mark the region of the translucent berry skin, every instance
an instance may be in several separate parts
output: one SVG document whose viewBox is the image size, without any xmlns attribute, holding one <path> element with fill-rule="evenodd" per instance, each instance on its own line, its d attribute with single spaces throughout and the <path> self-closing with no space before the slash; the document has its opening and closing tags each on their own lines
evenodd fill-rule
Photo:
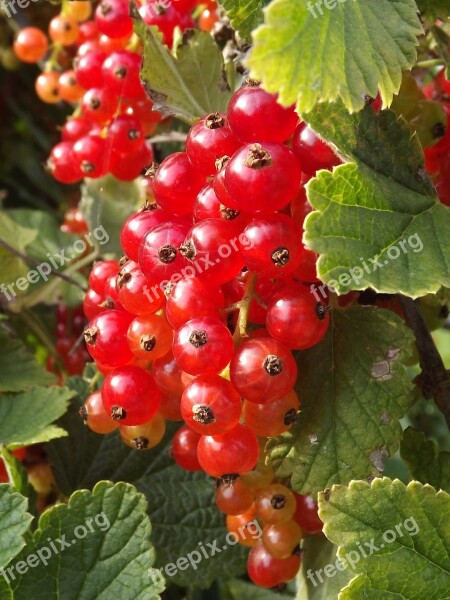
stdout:
<svg viewBox="0 0 450 600">
<path fill-rule="evenodd" d="M 219 436 L 209 436 L 205 435 L 201 436 L 198 444 L 197 453 L 198 459 L 204 471 L 209 475 L 213 477 L 219 478 L 225 475 L 234 474 L 244 474 L 252 470 L 256 464 L 258 459 L 259 449 L 258 440 L 251 430 L 244 425 L 238 424 L 235 428 Z"/>
<path fill-rule="evenodd" d="M 98 50 L 94 50 L 83 56 L 79 56 L 75 61 L 75 73 L 79 84 L 87 90 L 93 87 L 102 85 L 103 81 L 102 65 L 106 58 L 106 54 L 102 51 Z"/>
<path fill-rule="evenodd" d="M 263 404 L 268 403 L 287 394 L 293 387 L 297 377 L 297 366 L 289 349 L 279 342 L 270 338 L 258 338 L 244 341 L 235 353 L 230 365 L 230 376 L 232 384 L 245 400 Z"/>
<path fill-rule="evenodd" d="M 83 178 L 83 174 L 77 161 L 74 152 L 72 142 L 62 141 L 54 146 L 51 151 L 47 164 L 47 168 L 55 179 L 61 183 L 68 184 L 76 183 Z"/>
<path fill-rule="evenodd" d="M 175 434 L 172 441 L 171 453 L 176 463 L 183 469 L 189 471 L 201 471 L 202 469 L 197 457 L 197 447 L 201 436 L 186 426 L 182 426 Z"/>
<path fill-rule="evenodd" d="M 173 219 L 169 213 L 160 209 L 147 209 L 132 214 L 128 217 L 122 226 L 120 236 L 120 240 L 123 251 L 131 260 L 138 261 L 139 251 L 139 247 L 144 237 L 149 230 Z"/>
<path fill-rule="evenodd" d="M 227 366 L 233 355 L 233 342 L 231 334 L 225 325 L 220 321 L 212 317 L 200 317 L 188 321 L 176 332 L 173 343 L 173 355 L 181 369 L 192 375 L 200 375 L 217 374 Z"/>
<path fill-rule="evenodd" d="M 49 32 L 49 37 L 55 42 L 67 46 L 75 43 L 78 37 L 78 25 L 75 19 L 58 14 L 50 21 L 48 30 Z"/>
<path fill-rule="evenodd" d="M 235 515 L 227 515 L 226 524 L 228 530 L 238 542 L 241 545 L 245 547 L 251 547 L 255 546 L 262 532 L 255 515 L 254 504 L 249 509 L 242 513 Z"/>
<path fill-rule="evenodd" d="M 268 93 L 259 87 L 247 85 L 236 91 L 231 98 L 227 111 L 230 127 L 238 139 L 245 143 L 254 142 L 284 142 L 292 135 L 299 119 L 293 106 L 287 108 L 280 105 L 277 101 L 277 96 Z"/>
<path fill-rule="evenodd" d="M 298 546 L 303 534 L 302 530 L 294 520 L 290 520 L 280 523 L 266 525 L 263 530 L 262 537 L 262 541 L 267 551 L 275 558 L 283 560 L 291 557 Z"/>
<path fill-rule="evenodd" d="M 299 266 L 302 257 L 301 244 L 303 232 L 300 226 L 290 217 L 280 212 L 266 217 L 253 219 L 244 230 L 244 235 L 247 242 L 241 250 L 245 263 L 249 270 L 268 278 L 285 276 L 291 273 Z"/>
<path fill-rule="evenodd" d="M 132 360 L 133 355 L 128 345 L 127 338 L 127 333 L 129 325 L 134 317 L 123 311 L 115 310 L 106 310 L 90 321 L 84 334 L 87 348 L 89 353 L 95 361 L 98 361 L 107 367 L 117 367 L 125 365 Z"/>
<path fill-rule="evenodd" d="M 207 219 L 194 225 L 188 234 L 181 249 L 188 262 L 192 264 L 192 272 L 199 278 L 211 284 L 219 285 L 231 280 L 241 271 L 244 265 L 243 259 L 239 251 L 240 243 L 245 243 L 238 226 L 233 225 L 233 221 L 229 222 L 217 219 Z"/>
<path fill-rule="evenodd" d="M 290 286 L 278 292 L 267 305 L 266 327 L 272 337 L 292 349 L 306 349 L 315 345 L 323 339 L 329 327 L 329 314 L 325 306 L 318 302 L 307 286 Z"/>
<path fill-rule="evenodd" d="M 225 185 L 235 207 L 244 212 L 269 214 L 281 209 L 294 199 L 297 194 L 301 179 L 301 172 L 299 163 L 293 152 L 283 145 L 272 142 L 265 142 L 261 144 L 246 144 L 237 151 L 225 167 Z"/>
<path fill-rule="evenodd" d="M 181 400 L 179 396 L 172 396 L 162 392 L 161 400 L 160 411 L 164 418 L 171 421 L 183 421 L 180 409 L 180 400 Z"/>
<path fill-rule="evenodd" d="M 295 520 L 306 533 L 313 534 L 318 534 L 322 532 L 323 524 L 318 515 L 318 506 L 311 495 L 302 495 L 294 493 L 296 504 L 296 510 L 294 516 Z"/>
<path fill-rule="evenodd" d="M 208 435 L 219 435 L 234 428 L 239 422 L 242 407 L 240 397 L 229 381 L 217 375 L 200 375 L 185 388 L 181 400 L 181 414 L 187 425 L 197 433 Z"/>
<path fill-rule="evenodd" d="M 255 497 L 255 492 L 243 482 L 242 478 L 238 477 L 235 481 L 221 481 L 216 489 L 215 498 L 216 504 L 220 511 L 228 515 L 238 515 L 246 512 L 251 508 Z"/>
<path fill-rule="evenodd" d="M 109 55 L 105 60 L 102 66 L 102 71 L 104 82 L 110 93 L 116 94 L 120 97 L 132 98 L 136 98 L 142 95 L 142 85 L 140 81 L 140 71 L 142 56 L 138 53 L 125 50 L 120 50 Z"/>
<path fill-rule="evenodd" d="M 211 113 L 194 124 L 189 131 L 186 142 L 186 152 L 190 161 L 195 168 L 206 176 L 217 174 L 215 164 L 217 159 L 225 155 L 232 156 L 240 145 L 238 141 L 230 129 L 228 125 L 227 117 L 225 113 Z"/>
<path fill-rule="evenodd" d="M 187 264 L 186 260 L 180 252 L 180 246 L 184 242 L 188 226 L 170 221 L 152 228 L 145 236 L 141 243 L 139 253 L 139 264 L 142 272 L 149 282 L 149 286 L 159 285 L 163 282 L 168 282 L 173 274 L 180 274 L 182 278 L 183 270 Z"/>
<path fill-rule="evenodd" d="M 260 540 L 251 550 L 248 558 L 247 567 L 248 575 L 255 585 L 265 588 L 271 588 L 283 583 L 287 582 L 294 578 L 301 566 L 301 561 L 300 557 L 295 555 L 283 560 L 278 559 L 272 556 L 266 549 Z"/>
<path fill-rule="evenodd" d="M 188 321 L 193 318 L 208 316 L 222 319 L 220 309 L 224 307 L 224 294 L 220 288 L 210 285 L 194 277 L 188 279 L 184 279 L 175 284 L 168 295 L 166 305 L 166 316 L 168 321 L 174 330 L 178 329 Z"/>
<path fill-rule="evenodd" d="M 160 413 L 156 413 L 150 420 L 140 425 L 128 426 L 130 425 L 119 425 L 119 433 L 122 440 L 127 446 L 139 451 L 148 450 L 158 445 L 164 436 L 166 428 L 164 417 Z"/>
<path fill-rule="evenodd" d="M 128 153 L 142 145 L 144 138 L 144 131 L 138 119 L 132 115 L 122 114 L 115 118 L 108 126 L 108 138 L 113 148 L 120 148 L 120 152 Z"/>
<path fill-rule="evenodd" d="M 102 388 L 102 400 L 106 411 L 111 414 L 113 419 L 118 421 L 120 425 L 134 426 L 143 424 L 150 420 L 157 412 L 160 406 L 161 394 L 156 385 L 153 376 L 149 372 L 138 366 L 128 365 L 114 370 L 106 375 Z"/>
<path fill-rule="evenodd" d="M 133 27 L 133 22 L 129 15 L 129 3 L 125 0 L 102 0 L 96 8 L 95 17 L 95 21 L 100 32 L 113 39 L 126 37 L 132 33 Z"/>
<path fill-rule="evenodd" d="M 156 199 L 161 208 L 172 213 L 181 214 L 191 213 L 197 196 L 205 182 L 205 178 L 199 174 L 190 162 L 186 153 L 182 152 L 178 152 L 170 155 L 163 160 L 157 171 L 153 184 L 153 191 Z"/>
<path fill-rule="evenodd" d="M 99 294 L 93 289 L 89 288 L 86 292 L 84 296 L 83 303 L 83 310 L 86 317 L 90 320 L 92 319 L 104 311 L 107 307 L 102 307 L 101 305 L 105 300 L 104 296 Z"/>
<path fill-rule="evenodd" d="M 44 32 L 40 29 L 36 27 L 25 27 L 19 31 L 13 45 L 13 49 L 17 57 L 23 62 L 33 64 L 43 59 L 47 52 L 48 48 L 48 40 Z"/>
<path fill-rule="evenodd" d="M 283 484 L 274 483 L 261 490 L 256 498 L 255 505 L 256 514 L 266 523 L 272 524 L 287 521 L 293 518 L 296 510 L 296 503 L 294 493 Z"/>
<path fill-rule="evenodd" d="M 116 96 L 110 92 L 107 88 L 101 87 L 97 88 L 90 88 L 84 95 L 81 103 L 83 114 L 88 118 L 98 124 L 105 123 L 111 119 L 118 109 L 118 100 Z"/>
<path fill-rule="evenodd" d="M 100 295 L 104 295 L 106 283 L 110 276 L 115 275 L 119 272 L 119 263 L 115 260 L 105 260 L 101 261 L 96 261 L 93 266 L 89 274 L 88 281 L 91 288 Z"/>
<path fill-rule="evenodd" d="M 128 343 L 135 357 L 151 361 L 164 356 L 170 349 L 172 344 L 173 332 L 170 326 L 164 316 L 157 315 L 137 316 L 131 323 L 128 330 Z"/>
<path fill-rule="evenodd" d="M 323 169 L 331 170 L 333 166 L 339 165 L 341 161 L 335 154 L 330 146 L 320 139 L 314 131 L 305 123 L 301 123 L 295 130 L 292 142 L 292 148 L 299 161 L 302 171 L 309 175 L 314 175 L 318 170 Z"/>
<path fill-rule="evenodd" d="M 182 381 L 181 376 L 182 372 L 174 358 L 172 352 L 168 352 L 166 355 L 154 361 L 152 367 L 152 373 L 155 379 L 157 386 L 165 393 L 169 395 L 181 397 L 185 386 Z"/>
<path fill-rule="evenodd" d="M 108 170 L 108 160 L 106 151 L 107 147 L 106 140 L 96 135 L 88 135 L 75 142 L 73 149 L 75 160 L 79 163 L 81 171 L 85 177 L 94 178 L 99 178 L 105 175 Z"/>
<path fill-rule="evenodd" d="M 88 134 L 97 126 L 93 122 L 85 117 L 70 117 L 66 122 L 62 128 L 61 133 L 61 137 L 62 141 L 74 142 Z"/>
<path fill-rule="evenodd" d="M 165 298 L 163 291 L 158 288 L 151 292 L 148 285 L 148 281 L 138 267 L 126 275 L 121 277 L 118 285 L 119 291 L 118 300 L 125 310 L 134 315 L 144 316 L 153 314 L 164 306 Z"/>
<path fill-rule="evenodd" d="M 289 429 L 297 419 L 297 413 L 299 409 L 299 401 L 296 393 L 292 390 L 287 395 L 282 397 L 267 404 L 258 404 L 254 402 L 244 401 L 243 416 L 246 425 L 259 437 L 274 437 L 280 435 Z"/>
<path fill-rule="evenodd" d="M 105 409 L 103 405 L 101 393 L 99 390 L 91 394 L 86 400 L 83 407 L 80 412 L 80 413 L 90 430 L 103 435 L 111 432 L 118 428 L 118 423 L 112 419 L 109 413 Z"/>
</svg>

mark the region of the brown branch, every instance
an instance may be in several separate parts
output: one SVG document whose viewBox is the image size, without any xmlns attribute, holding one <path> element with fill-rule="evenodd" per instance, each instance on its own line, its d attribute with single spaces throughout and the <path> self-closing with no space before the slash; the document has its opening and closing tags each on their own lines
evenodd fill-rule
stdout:
<svg viewBox="0 0 450 600">
<path fill-rule="evenodd" d="M 419 354 L 422 372 L 418 379 L 426 398 L 434 397 L 437 406 L 444 416 L 450 430 L 450 378 L 442 359 L 436 347 L 417 302 L 405 296 L 399 295 L 397 297 L 406 319 L 407 323 L 414 333 Z"/>
</svg>

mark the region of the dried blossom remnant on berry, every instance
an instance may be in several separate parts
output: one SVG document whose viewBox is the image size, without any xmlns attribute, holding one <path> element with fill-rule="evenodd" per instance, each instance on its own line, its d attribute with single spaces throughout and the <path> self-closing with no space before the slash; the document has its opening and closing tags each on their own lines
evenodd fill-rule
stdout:
<svg viewBox="0 0 450 600">
<path fill-rule="evenodd" d="M 140 348 L 144 350 L 145 351 L 150 352 L 155 348 L 156 342 L 156 337 L 148 334 L 145 334 L 141 336 L 140 341 Z"/>
<path fill-rule="evenodd" d="M 281 494 L 274 494 L 271 499 L 270 502 L 271 506 L 276 510 L 280 510 L 283 509 L 287 502 L 287 499 L 285 495 Z"/>
<path fill-rule="evenodd" d="M 162 263 L 167 264 L 171 263 L 175 260 L 177 255 L 177 251 L 175 247 L 169 244 L 166 244 L 159 249 L 158 254 L 159 259 Z"/>
<path fill-rule="evenodd" d="M 111 418 L 116 421 L 120 421 L 125 419 L 127 414 L 124 408 L 120 406 L 113 406 L 111 409 Z"/>
<path fill-rule="evenodd" d="M 271 258 L 272 262 L 277 266 L 280 267 L 284 266 L 289 262 L 290 256 L 289 250 L 285 247 L 279 247 L 272 253 Z"/>
<path fill-rule="evenodd" d="M 148 448 L 149 446 L 149 440 L 144 437 L 140 436 L 131 440 L 131 446 L 137 450 L 144 450 Z"/>
<path fill-rule="evenodd" d="M 207 405 L 201 405 L 197 404 L 192 407 L 193 420 L 203 425 L 207 425 L 215 422 L 216 421 L 214 413 L 211 407 Z"/>
<path fill-rule="evenodd" d="M 283 368 L 283 364 L 281 359 L 275 355 L 269 355 L 264 359 L 263 367 L 269 375 L 273 376 L 277 375 L 281 373 Z"/>
<path fill-rule="evenodd" d="M 226 122 L 224 118 L 220 113 L 216 112 L 217 113 L 212 113 L 208 115 L 205 119 L 205 124 L 208 129 L 219 129 L 225 126 Z"/>
<path fill-rule="evenodd" d="M 244 165 L 255 170 L 258 170 L 272 165 L 272 160 L 271 156 L 269 152 L 263 148 L 261 144 L 255 143 L 250 146 L 247 156 L 244 162 Z"/>
<path fill-rule="evenodd" d="M 87 345 L 94 346 L 96 341 L 96 339 L 99 331 L 97 327 L 90 327 L 84 331 L 84 338 Z"/>
<path fill-rule="evenodd" d="M 202 330 L 193 330 L 189 338 L 189 342 L 196 348 L 199 348 L 206 344 L 208 340 L 208 337 L 206 331 Z"/>
</svg>

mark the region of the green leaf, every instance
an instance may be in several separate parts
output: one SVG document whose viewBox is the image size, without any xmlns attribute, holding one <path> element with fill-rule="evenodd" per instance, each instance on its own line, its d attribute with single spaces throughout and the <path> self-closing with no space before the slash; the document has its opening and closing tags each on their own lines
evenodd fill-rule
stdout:
<svg viewBox="0 0 450 600">
<path fill-rule="evenodd" d="M 104 600 L 115 597 L 125 600 L 157 600 L 164 585 L 154 586 L 149 572 L 154 560 L 154 549 L 150 542 L 151 526 L 146 513 L 147 504 L 143 496 L 128 484 L 102 481 L 95 486 L 93 492 L 83 490 L 75 492 L 69 500 L 68 505 L 59 505 L 49 509 L 42 515 L 32 541 L 28 544 L 12 567 L 11 582 L 14 592 L 14 600 L 28 600 L 32 598 L 44 598 L 48 600 Z M 33 555 L 37 560 L 29 559 Z"/>
<path fill-rule="evenodd" d="M 348 571 L 336 569 L 332 577 L 326 578 L 323 577 L 323 568 L 329 564 L 336 564 L 337 558 L 336 553 L 338 548 L 322 535 L 312 535 L 306 537 L 302 545 L 303 557 L 301 569 L 297 577 L 297 587 L 298 591 L 295 600 L 328 600 L 337 598 L 340 590 L 347 584 L 350 578 Z M 323 584 L 316 573 L 321 568 Z"/>
<path fill-rule="evenodd" d="M 288 432 L 269 441 L 267 446 L 268 460 L 280 478 L 292 476 L 291 483 L 294 490 L 302 494 L 315 493 L 334 484 L 378 475 L 384 468 L 384 460 L 398 448 L 402 432 L 399 420 L 407 411 L 410 403 L 412 386 L 401 360 L 410 356 L 413 338 L 411 332 L 393 312 L 371 307 L 355 307 L 344 311 L 332 310 L 329 330 L 324 340 L 309 350 L 298 353 L 298 375 L 297 386 L 301 409 L 299 420 Z"/>
<path fill-rule="evenodd" d="M 34 513 L 33 507 L 34 507 L 36 500 L 36 492 L 30 484 L 28 480 L 28 472 L 19 459 L 12 454 L 8 449 L 3 446 L 0 449 L 1 458 L 3 459 L 10 483 L 14 486 L 15 490 L 23 496 L 28 497 L 30 510 Z"/>
<path fill-rule="evenodd" d="M 432 441 L 426 439 L 423 433 L 409 427 L 405 430 L 401 446 L 401 455 L 408 465 L 413 479 L 415 479 L 423 483 L 428 483 L 435 488 L 450 492 L 450 452 L 440 452 L 436 444 Z"/>
<path fill-rule="evenodd" d="M 9 484 L 0 484 L 0 568 L 3 568 L 12 559 L 18 554 L 25 545 L 24 536 L 28 529 L 32 520 L 32 516 L 26 512 L 28 502 L 21 494 L 16 492 Z"/>
<path fill-rule="evenodd" d="M 174 116 L 187 122 L 192 123 L 208 113 L 225 111 L 231 95 L 224 73 L 224 64 L 221 51 L 209 33 L 196 30 L 185 34 L 182 43 L 176 48 L 176 56 L 172 55 L 159 39 L 153 28 L 148 27 L 143 31 L 144 51 L 141 77 L 148 94 L 155 104 L 155 110 L 159 110 L 166 116 Z"/>
<path fill-rule="evenodd" d="M 57 485 L 66 495 L 78 487 L 91 488 L 99 479 L 108 478 L 114 481 L 129 481 L 145 494 L 149 503 L 149 515 L 153 524 L 153 540 L 157 553 L 157 566 L 162 567 L 169 563 L 175 563 L 179 558 L 199 549 L 199 542 L 203 542 L 205 548 L 217 538 L 219 548 L 223 548 L 226 533 L 224 516 L 217 509 L 214 502 L 214 481 L 200 473 L 191 473 L 176 467 L 170 455 L 171 439 L 176 428 L 174 424 L 169 425 L 165 438 L 155 449 L 142 452 L 133 451 L 123 444 L 116 432 L 105 436 L 94 434 L 82 425 L 81 419 L 76 415 L 83 391 L 60 422 L 70 432 L 68 437 L 53 441 L 47 446 Z M 173 576 L 166 576 L 167 582 L 185 586 L 208 587 L 215 578 L 222 577 L 224 572 L 230 577 L 244 574 L 247 550 L 241 546 L 230 546 L 225 550 L 208 559 L 204 559 L 197 567 L 179 571 Z"/>
<path fill-rule="evenodd" d="M 120 244 L 120 231 L 124 221 L 137 207 L 139 202 L 139 189 L 136 180 L 130 183 L 120 182 L 109 176 L 104 178 L 89 181 L 82 186 L 82 199 L 80 205 L 81 211 L 89 227 L 90 232 L 94 233 L 93 241 L 95 241 L 98 253 L 111 254 L 118 257 L 123 254 Z"/>
<path fill-rule="evenodd" d="M 55 382 L 55 377 L 47 371 L 41 366 L 37 364 L 34 358 L 20 341 L 12 338 L 0 329 L 0 391 L 15 392 L 26 390 L 33 386 L 49 384 Z"/>
<path fill-rule="evenodd" d="M 73 392 L 66 388 L 53 386 L 55 387 L 35 387 L 25 392 L 17 394 L 4 394 L 0 396 L 0 443 L 14 448 L 44 442 L 54 438 L 68 435 L 65 431 L 52 423 L 66 411 L 69 399 L 73 396 Z"/>
<path fill-rule="evenodd" d="M 450 9 L 449 5 L 448 0 L 417 0 L 417 4 L 421 14 L 432 22 L 439 18 L 443 20 L 450 18 Z"/>
<path fill-rule="evenodd" d="M 233 28 L 239 33 L 242 38 L 250 41 L 252 31 L 256 29 L 263 21 L 263 8 L 268 4 L 270 0 L 221 0 L 220 3 L 224 8 Z"/>
<path fill-rule="evenodd" d="M 384 478 L 374 480 L 371 484 L 361 481 L 352 481 L 348 487 L 338 486 L 319 495 L 320 518 L 325 522 L 324 531 L 328 538 L 339 546 L 338 555 L 346 564 L 351 572 L 357 575 L 339 595 L 339 600 L 381 600 L 399 599 L 418 600 L 442 600 L 449 597 L 450 581 L 450 496 L 443 491 L 437 492 L 430 486 L 411 481 L 407 487 L 399 481 Z"/>
<path fill-rule="evenodd" d="M 415 64 L 417 37 L 423 32 L 417 13 L 415 0 L 360 0 L 356 2 L 349 0 L 332 0 L 326 4 L 335 6 L 331 11 L 319 3 L 320 10 L 304 0 L 274 0 L 265 11 L 265 23 L 253 33 L 254 45 L 247 62 L 251 78 L 261 80 L 264 88 L 270 92 L 278 92 L 281 104 L 288 105 L 297 102 L 298 112 L 309 112 L 316 104 L 341 98 L 350 111 L 359 111 L 364 105 L 364 94 L 375 97 L 379 88 L 385 105 L 389 105 L 400 86 L 402 70 L 410 69 Z"/>
<path fill-rule="evenodd" d="M 26 244 L 24 252 L 30 261 L 27 266 L 28 282 L 22 282 L 21 287 L 26 286 L 24 290 L 20 292 L 16 286 L 14 299 L 9 308 L 16 313 L 40 303 L 53 304 L 62 298 L 66 300 L 72 299 L 71 305 L 79 305 L 82 300 L 82 291 L 78 287 L 58 276 L 60 274 L 69 275 L 81 285 L 86 287 L 86 279 L 77 270 L 73 263 L 80 260 L 84 251 L 92 251 L 93 243 L 88 234 L 82 237 L 83 243 L 78 236 L 62 232 L 59 223 L 55 217 L 47 212 L 27 209 L 14 209 L 8 212 L 17 226 L 24 227 L 35 232 L 36 237 Z"/>
<path fill-rule="evenodd" d="M 34 230 L 16 223 L 10 216 L 10 211 L 1 211 L 0 213 L 0 259 L 2 267 L 1 282 L 4 286 L 13 285 L 12 289 L 7 289 L 1 288 L 1 300 L 9 302 L 17 292 L 15 285 L 15 281 L 26 273 L 28 269 L 27 264 L 21 258 L 14 254 L 2 244 L 3 243 L 24 255 L 26 246 L 36 238 L 38 232 Z"/>
<path fill-rule="evenodd" d="M 316 210 L 306 218 L 304 240 L 310 248 L 321 255 L 318 261 L 319 278 L 339 293 L 371 287 L 379 292 L 392 293 L 401 292 L 414 298 L 438 290 L 441 285 L 450 287 L 450 246 L 446 241 L 450 235 L 450 209 L 439 202 L 435 192 L 423 169 L 423 155 L 416 137 L 412 137 L 408 125 L 391 111 L 383 111 L 378 115 L 369 107 L 357 114 L 349 115 L 340 104 L 319 107 L 304 117 L 320 135 L 333 142 L 344 156 L 356 163 L 336 167 L 333 172 L 321 171 L 307 186 L 309 201 Z"/>
</svg>

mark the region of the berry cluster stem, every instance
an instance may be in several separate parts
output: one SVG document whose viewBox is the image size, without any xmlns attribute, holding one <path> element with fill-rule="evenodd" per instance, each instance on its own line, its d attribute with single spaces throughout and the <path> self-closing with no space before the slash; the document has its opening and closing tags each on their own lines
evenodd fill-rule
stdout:
<svg viewBox="0 0 450 600">
<path fill-rule="evenodd" d="M 245 285 L 243 297 L 240 303 L 239 313 L 233 339 L 236 348 L 238 346 L 242 338 L 247 337 L 247 326 L 250 304 L 254 296 L 255 287 L 257 276 L 253 273 L 249 273 L 248 278 Z"/>
</svg>

